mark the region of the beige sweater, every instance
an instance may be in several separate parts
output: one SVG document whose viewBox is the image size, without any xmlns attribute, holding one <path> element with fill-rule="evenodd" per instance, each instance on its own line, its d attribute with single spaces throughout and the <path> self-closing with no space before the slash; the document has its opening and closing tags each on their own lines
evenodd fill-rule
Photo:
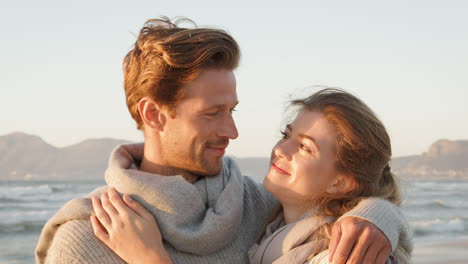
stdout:
<svg viewBox="0 0 468 264">
<path fill-rule="evenodd" d="M 336 219 L 332 217 L 321 217 L 316 215 L 311 211 L 296 222 L 285 225 L 283 214 L 279 214 L 278 217 L 267 226 L 265 234 L 262 240 L 259 244 L 255 243 L 249 251 L 249 256 L 250 264 L 301 264 L 305 263 L 312 264 L 328 264 L 328 251 L 321 252 L 323 248 L 327 248 L 326 242 L 322 240 L 317 240 L 309 241 L 309 237 L 323 224 L 335 222 Z M 403 217 L 395 210 L 394 215 L 398 218 L 393 218 L 385 211 L 395 209 L 391 203 L 381 200 L 371 198 L 362 201 L 349 215 L 364 217 L 379 224 L 381 229 L 388 229 L 391 222 L 399 223 L 402 219 L 397 219 Z M 403 263 L 405 264 L 410 263 L 409 256 L 412 251 L 412 244 L 408 235 L 409 231 L 407 225 L 403 225 L 399 227 L 402 232 L 399 238 L 397 245 L 394 245 L 394 252 L 388 260 L 386 264 Z M 317 255 L 312 260 L 308 261 L 312 255 Z M 380 206 L 375 207 L 376 203 Z"/>
<path fill-rule="evenodd" d="M 163 176 L 141 172 L 136 168 L 143 155 L 143 144 L 131 144 L 117 147 L 111 155 L 105 177 L 107 185 L 96 190 L 94 194 L 102 193 L 109 186 L 115 187 L 119 192 L 131 194 L 133 198 L 143 204 L 155 217 L 160 226 L 166 248 L 175 263 L 248 263 L 247 251 L 253 245 L 270 213 L 277 202 L 262 186 L 248 177 L 242 177 L 236 164 L 228 158 L 223 158 L 223 169 L 219 175 L 198 181 L 194 184 L 189 184 L 180 176 Z M 124 263 L 121 259 L 94 236 L 89 219 L 92 209 L 88 198 L 71 200 L 52 218 L 45 225 L 36 249 L 36 263 Z M 380 226 L 392 243 L 397 243 L 400 229 L 394 227 L 404 224 L 404 220 L 395 218 L 393 208 L 386 207 L 387 217 L 398 220 L 398 224 L 388 224 L 385 220 L 379 223 L 382 219 L 378 217 L 370 220 Z M 379 207 L 379 201 L 372 201 L 370 206 L 361 217 L 372 216 L 372 210 Z"/>
</svg>

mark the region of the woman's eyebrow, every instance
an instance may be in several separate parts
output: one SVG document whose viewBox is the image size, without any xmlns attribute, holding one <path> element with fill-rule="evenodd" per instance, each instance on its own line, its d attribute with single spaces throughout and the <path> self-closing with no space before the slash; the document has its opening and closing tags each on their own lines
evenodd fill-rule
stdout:
<svg viewBox="0 0 468 264">
<path fill-rule="evenodd" d="M 299 134 L 299 137 L 307 139 L 313 142 L 313 143 L 320 152 L 320 148 L 319 145 L 316 140 L 312 137 L 308 135 L 304 134 Z"/>
<path fill-rule="evenodd" d="M 298 135 L 300 138 L 304 138 L 309 140 L 313 142 L 313 143 L 320 152 L 320 149 L 319 144 L 318 144 L 316 139 L 311 136 L 302 133 Z M 291 125 L 289 124 L 285 127 L 288 129 L 292 132 L 292 130 L 293 130 Z"/>
</svg>

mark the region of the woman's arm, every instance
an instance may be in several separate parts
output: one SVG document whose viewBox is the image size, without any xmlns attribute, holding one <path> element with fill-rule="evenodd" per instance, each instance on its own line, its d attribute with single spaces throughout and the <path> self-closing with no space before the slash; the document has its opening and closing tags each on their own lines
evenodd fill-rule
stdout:
<svg viewBox="0 0 468 264">
<path fill-rule="evenodd" d="M 172 263 L 170 256 L 164 248 L 162 241 L 162 237 L 158 226 L 153 216 L 144 207 L 134 200 L 128 195 L 123 195 L 123 200 L 114 188 L 110 188 L 106 193 L 102 194 L 100 200 L 96 197 L 91 198 L 95 214 L 91 216 L 91 222 L 94 233 L 97 237 L 125 261 L 132 264 L 143 263 L 151 263 L 155 264 L 162 263 Z"/>
</svg>

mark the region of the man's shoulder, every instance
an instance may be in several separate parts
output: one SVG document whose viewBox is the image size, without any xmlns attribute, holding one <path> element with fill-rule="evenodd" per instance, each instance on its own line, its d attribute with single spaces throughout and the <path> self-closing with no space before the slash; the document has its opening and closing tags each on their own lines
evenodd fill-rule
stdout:
<svg viewBox="0 0 468 264">
<path fill-rule="evenodd" d="M 266 191 L 262 184 L 254 180 L 252 177 L 243 175 L 245 176 L 242 176 L 244 188 L 247 192 L 246 196 L 247 195 L 256 195 L 265 196 L 266 192 Z"/>
<path fill-rule="evenodd" d="M 94 235 L 90 220 L 72 220 L 63 224 L 57 229 L 47 255 L 47 263 L 64 263 L 63 258 L 68 259 L 68 261 L 79 263 L 125 263 Z"/>
<path fill-rule="evenodd" d="M 257 210 L 261 209 L 266 210 L 269 214 L 273 208 L 278 204 L 278 202 L 271 193 L 266 190 L 261 183 L 257 182 L 252 178 L 248 176 L 243 176 L 244 180 L 244 205 L 250 205 Z"/>
<path fill-rule="evenodd" d="M 245 176 L 241 177 L 243 178 L 244 187 L 247 191 L 246 195 L 251 196 L 260 196 L 265 198 L 266 199 L 271 199 L 272 195 L 264 188 L 262 184 L 253 179 L 252 177 L 243 175 Z"/>
</svg>

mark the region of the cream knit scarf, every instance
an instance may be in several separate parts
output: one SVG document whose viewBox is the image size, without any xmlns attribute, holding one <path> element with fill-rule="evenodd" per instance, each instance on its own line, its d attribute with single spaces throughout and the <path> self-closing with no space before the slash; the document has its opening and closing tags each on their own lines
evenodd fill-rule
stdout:
<svg viewBox="0 0 468 264">
<path fill-rule="evenodd" d="M 108 168 L 105 174 L 106 186 L 100 187 L 86 197 L 102 194 L 110 185 L 120 192 L 130 194 L 155 216 L 165 241 L 170 244 L 178 250 L 199 255 L 207 255 L 218 251 L 233 241 L 240 225 L 243 207 L 242 199 L 243 195 L 243 184 L 240 171 L 233 161 L 227 157 L 223 158 L 223 168 L 219 175 L 211 177 L 205 177 L 192 184 L 188 182 L 181 176 L 164 176 L 138 171 L 137 161 L 141 161 L 143 154 L 143 144 L 131 144 L 117 147 L 111 155 Z M 46 256 L 54 235 L 59 226 L 67 221 L 80 219 L 88 220 L 92 210 L 89 197 L 71 200 L 50 219 L 43 228 L 36 251 L 36 261 L 41 264 Z"/>
<path fill-rule="evenodd" d="M 311 255 L 319 253 L 323 246 L 324 241 L 308 241 L 309 237 L 321 226 L 326 223 L 332 222 L 334 218 L 328 218 L 306 215 L 299 221 L 285 225 L 283 214 L 281 213 L 274 221 L 267 226 L 264 236 L 260 244 L 254 244 L 248 252 L 249 256 L 250 264 L 302 264 L 306 262 Z"/>
</svg>

